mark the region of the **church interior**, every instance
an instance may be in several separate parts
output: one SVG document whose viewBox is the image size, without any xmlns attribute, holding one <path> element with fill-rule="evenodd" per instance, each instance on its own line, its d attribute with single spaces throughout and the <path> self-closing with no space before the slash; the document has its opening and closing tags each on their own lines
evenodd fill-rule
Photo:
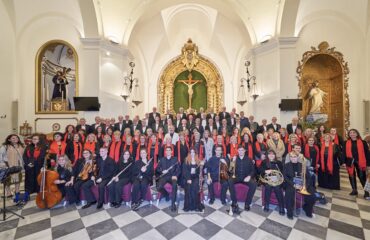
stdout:
<svg viewBox="0 0 370 240">
<path fill-rule="evenodd" d="M 367 68 L 370 64 L 370 2 L 365 0 L 33 0 L 0 0 L 0 28 L 2 33 L 0 43 L 0 137 L 2 144 L 0 151 L 1 212 L 0 239 L 288 239 L 370 239 L 370 72 Z M 59 157 L 64 155 L 71 164 L 72 184 L 76 183 L 78 163 L 85 153 L 90 135 L 95 138 L 94 149 L 89 151 L 99 169 L 89 170 L 89 180 L 97 201 L 89 201 L 90 192 L 82 186 L 75 204 L 67 201 L 72 197 L 63 185 L 62 198 L 54 207 L 42 207 L 37 203 L 46 183 L 47 167 L 59 167 Z M 134 169 L 146 157 L 139 169 L 141 180 L 152 163 L 154 174 L 150 180 L 147 198 L 112 201 L 107 186 L 100 187 L 106 180 L 98 177 L 107 174 L 105 156 L 115 162 L 114 176 L 122 169 L 118 163 L 128 151 Z M 307 186 L 308 194 L 294 192 L 293 201 L 285 200 L 285 208 L 280 206 L 279 191 L 289 196 L 288 165 L 295 165 L 285 159 L 303 156 L 301 173 L 313 174 L 311 188 Z M 283 169 L 277 168 L 282 178 L 281 188 L 261 181 L 261 169 L 272 148 L 276 160 L 285 164 Z M 199 191 L 202 208 L 188 211 L 185 206 L 193 191 Z M 35 135 L 46 142 L 45 152 L 34 154 L 36 144 L 29 153 Z M 248 168 L 242 161 L 245 155 L 252 162 L 252 174 L 245 177 L 237 168 Z M 228 188 L 225 201 L 219 188 L 214 201 L 213 182 Z M 211 177 L 213 157 L 219 161 L 218 180 Z M 145 190 L 136 179 L 131 181 L 133 194 Z M 221 160 L 226 159 L 227 180 L 221 180 Z M 22 149 L 9 154 L 8 141 L 11 146 L 22 145 Z M 265 201 L 267 188 L 272 191 L 270 207 Z M 190 165 L 198 164 L 197 168 L 190 168 L 190 180 L 186 178 L 188 159 Z M 179 161 L 170 167 L 164 163 L 167 157 Z M 175 170 L 179 173 L 165 182 L 167 172 Z M 317 197 L 310 211 L 308 195 Z M 51 183 L 60 187 L 62 173 Z M 53 158 L 53 145 L 56 140 L 59 145 Z M 280 140 L 283 146 L 282 156 L 278 154 Z M 119 147 L 113 146 L 118 131 Z M 295 210 L 290 219 L 288 204 Z M 21 166 L 16 174 L 7 170 Z M 36 169 L 35 164 L 40 167 L 29 175 L 28 168 Z M 113 142 L 106 145 L 105 135 Z M 23 144 L 12 143 L 15 137 Z M 81 143 L 74 143 L 77 134 Z M 182 137 L 186 154 L 182 152 Z M 100 197 L 106 198 L 100 207 Z M 222 150 L 221 159 L 216 150 Z"/>
</svg>

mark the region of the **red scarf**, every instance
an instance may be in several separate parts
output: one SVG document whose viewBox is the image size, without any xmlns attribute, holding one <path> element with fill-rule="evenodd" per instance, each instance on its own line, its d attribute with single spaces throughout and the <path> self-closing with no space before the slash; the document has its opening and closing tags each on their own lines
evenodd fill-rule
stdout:
<svg viewBox="0 0 370 240">
<path fill-rule="evenodd" d="M 328 154 L 327 165 L 327 169 L 330 175 L 334 174 L 333 173 L 333 144 L 334 143 L 330 142 L 328 148 Z M 325 172 L 325 168 L 326 168 L 324 161 L 325 145 L 324 143 L 321 148 L 321 168 L 322 172 Z"/>
<path fill-rule="evenodd" d="M 292 150 L 292 146 L 291 143 L 288 143 L 288 152 L 289 154 Z"/>
<path fill-rule="evenodd" d="M 248 158 L 251 160 L 253 160 L 253 152 L 252 145 L 249 141 L 248 144 Z M 245 149 L 245 144 L 247 143 L 243 142 L 242 145 Z"/>
<path fill-rule="evenodd" d="M 199 152 L 198 156 L 199 160 L 203 160 L 204 156 L 203 150 L 203 146 L 202 142 L 199 142 L 199 149 L 198 154 Z M 193 148 L 194 147 L 196 143 L 194 140 Z"/>
<path fill-rule="evenodd" d="M 222 136 L 223 138 L 223 142 L 225 145 L 229 145 L 230 144 L 230 140 L 229 136 Z"/>
<path fill-rule="evenodd" d="M 66 144 L 65 142 L 60 142 L 60 144 L 59 144 L 55 141 L 54 140 L 50 146 L 50 150 L 49 152 L 53 154 L 56 154 L 58 156 L 63 155 L 65 154 Z"/>
<path fill-rule="evenodd" d="M 180 139 L 177 143 L 177 152 L 178 160 L 181 164 L 182 159 L 181 158 L 181 143 Z M 185 144 L 187 148 L 188 150 L 189 148 L 189 146 L 187 142 L 185 142 Z"/>
<path fill-rule="evenodd" d="M 120 156 L 120 152 L 122 141 L 115 141 L 117 142 L 112 142 L 109 152 L 110 159 L 111 158 L 117 163 L 119 160 Z"/>
<path fill-rule="evenodd" d="M 288 135 L 285 135 L 283 138 L 284 143 L 288 143 Z"/>
<path fill-rule="evenodd" d="M 153 155 L 152 157 L 151 154 L 152 141 L 150 138 L 147 150 L 148 154 L 148 158 L 151 159 L 149 158 L 153 157 L 154 163 L 154 169 L 156 169 L 158 162 L 157 164 L 158 150 L 158 142 L 155 143 L 154 157 Z"/>
<path fill-rule="evenodd" d="M 66 142 L 67 142 L 68 138 L 71 140 L 73 139 L 74 132 L 73 134 L 73 132 L 71 133 L 66 132 L 64 135 L 64 137 L 63 141 Z"/>
<path fill-rule="evenodd" d="M 212 137 L 213 140 L 216 144 L 217 140 L 217 135 L 216 135 Z"/>
<path fill-rule="evenodd" d="M 230 144 L 230 156 L 232 159 L 235 155 L 236 157 L 238 153 L 237 149 L 238 151 L 238 145 L 236 144 Z"/>
<path fill-rule="evenodd" d="M 252 134 L 248 133 L 247 133 L 249 137 L 250 142 L 254 142 L 254 140 Z"/>
<path fill-rule="evenodd" d="M 317 164 L 318 166 L 319 156 L 319 150 L 318 146 L 314 145 L 313 147 L 315 148 L 316 152 L 316 157 L 315 161 L 316 159 L 315 163 L 316 161 L 316 166 L 314 166 L 316 170 L 316 174 L 318 170 Z M 307 144 L 305 145 L 304 156 L 309 159 L 311 158 L 310 153 L 310 146 Z"/>
<path fill-rule="evenodd" d="M 366 171 L 366 158 L 363 143 L 361 139 L 357 139 L 357 144 L 358 158 L 359 156 L 358 162 L 361 171 Z M 348 158 L 353 159 L 352 150 L 352 142 L 349 138 L 346 143 L 346 158 Z M 347 167 L 347 170 L 350 176 L 353 176 L 354 165 Z"/>
<path fill-rule="evenodd" d="M 125 152 L 127 150 L 127 146 L 128 146 L 129 146 L 129 150 L 131 156 L 132 155 L 133 149 L 133 144 L 131 143 L 130 145 L 127 145 L 126 142 L 124 146 Z"/>
<path fill-rule="evenodd" d="M 141 144 L 138 144 L 136 152 L 136 156 L 135 160 L 139 160 L 140 158 Z M 145 150 L 145 146 L 144 144 L 144 148 Z"/>
<path fill-rule="evenodd" d="M 163 134 L 161 133 L 157 133 L 158 142 L 160 140 L 163 140 Z"/>
<path fill-rule="evenodd" d="M 241 142 L 241 138 L 239 134 L 235 135 L 234 135 L 237 139 L 238 146 Z"/>
<path fill-rule="evenodd" d="M 28 158 L 34 157 L 33 158 L 35 161 L 40 155 L 41 150 L 39 150 L 41 149 L 37 146 L 34 147 L 33 156 L 31 156 L 31 153 L 30 148 L 28 149 L 27 154 Z"/>
<path fill-rule="evenodd" d="M 74 140 L 73 144 L 74 154 L 74 159 L 73 164 L 79 159 L 82 157 L 82 144 L 79 142 L 75 142 Z"/>
<path fill-rule="evenodd" d="M 339 145 L 339 141 L 338 134 L 335 134 L 334 139 L 335 140 L 333 140 L 336 145 Z"/>
<path fill-rule="evenodd" d="M 92 155 L 93 154 L 95 153 L 96 143 L 94 141 L 92 142 L 87 141 L 84 145 L 84 149 L 87 150 L 91 151 Z"/>
<path fill-rule="evenodd" d="M 264 142 L 261 143 L 257 142 L 256 141 L 255 145 L 257 152 L 261 152 L 261 144 L 265 146 L 265 149 L 267 149 L 267 144 Z"/>
</svg>

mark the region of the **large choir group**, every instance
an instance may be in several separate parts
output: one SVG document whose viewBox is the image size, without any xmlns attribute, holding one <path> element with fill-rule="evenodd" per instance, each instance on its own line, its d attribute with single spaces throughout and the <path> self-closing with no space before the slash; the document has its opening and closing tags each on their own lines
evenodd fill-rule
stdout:
<svg viewBox="0 0 370 240">
<path fill-rule="evenodd" d="M 0 161 L 8 166 L 23 166 L 25 170 L 25 194 L 20 198 L 20 188 L 21 174 L 12 174 L 6 189 L 11 196 L 10 184 L 15 183 L 15 202 L 28 201 L 31 194 L 39 191 L 40 187 L 36 177 L 47 168 L 54 169 L 60 176 L 54 181 L 68 204 L 80 204 L 81 191 L 86 201 L 82 208 L 87 208 L 97 203 L 97 209 L 102 207 L 107 193 L 111 207 L 121 207 L 122 192 L 127 184 L 132 184 L 131 199 L 132 210 L 137 210 L 146 197 L 151 185 L 155 185 L 159 196 L 171 202 L 171 211 L 177 211 L 177 187 L 183 188 L 185 192 L 184 211 L 203 211 L 203 186 L 207 184 L 209 204 L 213 204 L 216 196 L 215 191 L 220 191 L 220 202 L 227 205 L 226 195 L 229 190 L 231 201 L 230 212 L 240 212 L 237 202 L 237 184 L 248 185 L 244 209 L 249 210 L 256 189 L 259 184 L 263 184 L 264 210 L 269 212 L 270 195 L 274 192 L 278 202 L 279 213 L 284 216 L 286 208 L 288 218 L 292 220 L 297 191 L 305 190 L 303 209 L 308 217 L 312 216 L 315 201 L 316 185 L 329 189 L 340 189 L 340 167 L 346 167 L 352 188 L 350 195 L 358 195 L 356 179 L 356 174 L 363 187 L 366 181 L 366 171 L 370 164 L 369 145 L 354 128 L 348 131 L 348 136 L 339 136 L 335 128 L 327 129 L 320 125 L 318 129 L 302 128 L 296 117 L 284 128 L 277 122 L 277 118 L 273 117 L 269 125 L 264 118 L 261 125 L 255 122 L 253 116 L 246 117 L 243 112 L 237 114 L 235 108 L 229 114 L 224 107 L 220 113 L 205 113 L 202 109 L 196 114 L 191 112 L 187 114 L 182 109 L 174 116 L 169 113 L 161 114 L 155 108 L 142 119 L 137 116 L 132 119 L 128 115 L 118 117 L 118 122 L 113 119 L 95 118 L 95 123 L 88 125 L 84 119 L 80 119 L 78 126 L 68 125 L 63 133 L 55 132 L 52 140 L 47 140 L 44 134 L 34 134 L 26 148 L 18 136 L 13 134 L 8 136 L 0 150 Z M 93 193 L 92 186 L 98 186 L 98 198 Z M 265 176 L 277 171 L 267 182 Z M 369 197 L 369 192 L 365 191 L 364 198 Z"/>
</svg>

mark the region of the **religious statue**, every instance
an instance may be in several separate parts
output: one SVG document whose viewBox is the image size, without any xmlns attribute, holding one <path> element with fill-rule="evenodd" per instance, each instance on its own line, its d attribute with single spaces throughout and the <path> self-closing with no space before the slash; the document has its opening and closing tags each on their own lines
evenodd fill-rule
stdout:
<svg viewBox="0 0 370 240">
<path fill-rule="evenodd" d="M 61 99 L 66 99 L 67 97 L 67 89 L 66 85 L 68 85 L 69 84 L 67 79 L 66 76 L 71 70 L 70 68 L 63 67 L 63 71 L 57 71 L 56 75 L 53 77 L 52 82 L 54 83 L 54 87 L 53 92 L 52 99 L 63 98 Z"/>
<path fill-rule="evenodd" d="M 324 101 L 324 97 L 327 93 L 322 90 L 318 87 L 318 81 L 315 81 L 311 86 L 307 93 L 306 98 L 307 99 L 309 99 L 311 103 L 311 109 L 309 110 L 309 114 L 320 113 L 321 113 L 321 109 L 323 105 Z"/>
<path fill-rule="evenodd" d="M 191 106 L 192 101 L 192 97 L 194 92 L 193 91 L 193 86 L 198 83 L 202 82 L 202 80 L 194 80 L 192 79 L 192 75 L 193 74 L 189 73 L 188 78 L 187 80 L 179 80 L 178 82 L 182 83 L 186 85 L 187 85 L 188 88 L 189 106 L 188 110 L 191 110 L 192 108 L 192 104 Z"/>
<path fill-rule="evenodd" d="M 182 49 L 182 62 L 187 69 L 191 72 L 193 69 L 198 63 L 199 62 L 198 49 L 197 45 L 193 43 L 191 39 L 189 38 L 187 42 L 188 43 L 185 43 Z"/>
</svg>

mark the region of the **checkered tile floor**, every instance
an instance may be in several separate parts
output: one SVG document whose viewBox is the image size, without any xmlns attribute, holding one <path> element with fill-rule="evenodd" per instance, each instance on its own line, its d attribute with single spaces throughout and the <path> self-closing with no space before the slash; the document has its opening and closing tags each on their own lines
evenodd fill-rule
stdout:
<svg viewBox="0 0 370 240">
<path fill-rule="evenodd" d="M 49 210 L 39 210 L 35 205 L 35 201 L 31 201 L 22 209 L 16 210 L 26 219 L 19 219 L 13 216 L 4 222 L 0 222 L 0 239 L 25 239 L 29 240 L 36 239 L 69 239 L 73 240 L 96 239 L 106 240 L 121 239 L 192 239 L 291 239 L 297 240 L 302 239 L 331 239 L 335 240 L 346 239 L 370 239 L 370 202 L 363 199 L 363 190 L 357 199 L 348 195 L 350 188 L 346 172 L 342 170 L 341 175 L 341 191 L 329 191 L 319 190 L 325 193 L 329 202 L 325 205 L 317 204 L 314 209 L 315 215 L 312 219 L 305 217 L 303 213 L 292 221 L 279 215 L 277 211 L 271 210 L 267 213 L 263 212 L 261 205 L 261 191 L 257 190 L 250 212 L 242 212 L 240 216 L 229 216 L 226 211 L 228 207 L 222 206 L 218 199 L 212 206 L 206 205 L 205 213 L 183 213 L 181 200 L 178 213 L 172 213 L 167 202 L 162 200 L 157 207 L 155 201 L 151 206 L 148 202 L 136 212 L 131 211 L 128 206 L 122 206 L 117 209 L 106 206 L 101 210 L 97 210 L 93 207 L 83 210 L 78 207 L 70 206 Z M 238 206 L 244 207 L 244 203 Z"/>
</svg>

